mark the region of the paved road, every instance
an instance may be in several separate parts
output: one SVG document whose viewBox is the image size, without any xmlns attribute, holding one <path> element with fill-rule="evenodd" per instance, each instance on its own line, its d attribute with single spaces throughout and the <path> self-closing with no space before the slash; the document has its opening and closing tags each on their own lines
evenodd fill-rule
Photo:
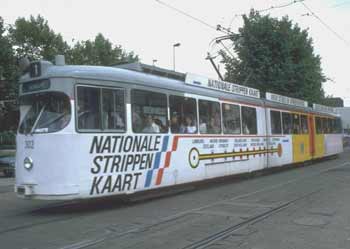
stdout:
<svg viewBox="0 0 350 249">
<path fill-rule="evenodd" d="M 245 180 L 225 183 L 152 200 L 134 201 L 127 202 L 117 199 L 89 202 L 85 203 L 65 202 L 30 201 L 17 199 L 12 192 L 12 179 L 0 177 L 0 248 L 36 249 L 119 248 L 205 248 L 217 249 L 226 248 L 259 249 L 325 248 L 340 249 L 350 248 L 350 152 L 346 151 L 336 159 L 269 175 Z"/>
</svg>

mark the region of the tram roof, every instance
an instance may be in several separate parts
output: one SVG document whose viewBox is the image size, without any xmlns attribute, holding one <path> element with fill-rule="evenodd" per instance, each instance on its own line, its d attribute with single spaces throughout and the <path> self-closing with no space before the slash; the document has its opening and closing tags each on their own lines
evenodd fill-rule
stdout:
<svg viewBox="0 0 350 249">
<path fill-rule="evenodd" d="M 20 80 L 21 85 L 27 82 L 50 78 L 72 78 L 90 80 L 94 80 L 94 85 L 99 84 L 104 85 L 106 81 L 118 82 L 128 84 L 147 86 L 165 90 L 176 91 L 191 94 L 201 95 L 209 97 L 235 101 L 250 104 L 263 106 L 263 100 L 259 98 L 255 98 L 234 94 L 227 93 L 204 88 L 194 86 L 186 83 L 185 80 L 186 74 L 181 73 L 168 70 L 159 71 L 155 72 L 150 70 L 146 71 L 141 71 L 134 69 L 126 68 L 122 66 L 104 67 L 106 66 L 84 66 L 72 65 L 58 66 L 50 64 L 51 65 L 46 64 L 46 67 L 42 69 L 42 75 L 39 77 L 31 78 L 29 73 L 22 76 Z M 171 74 L 172 77 L 165 76 Z"/>
<path fill-rule="evenodd" d="M 141 63 L 134 63 L 111 66 L 111 67 L 102 66 L 78 65 L 71 65 L 57 66 L 45 61 L 41 70 L 42 74 L 38 77 L 32 78 L 29 73 L 27 73 L 21 77 L 20 82 L 22 84 L 32 81 L 50 78 L 60 78 L 58 77 L 94 80 L 94 86 L 100 81 L 102 86 L 104 81 L 112 81 L 129 84 L 148 86 L 171 91 L 180 91 L 184 93 L 201 95 L 214 98 L 236 102 L 262 106 L 266 105 L 271 108 L 282 109 L 290 111 L 312 113 L 323 115 L 339 116 L 335 113 L 326 112 L 316 110 L 310 107 L 303 107 L 281 103 L 261 98 L 256 98 L 233 93 L 229 93 L 195 86 L 192 84 L 186 84 L 186 74 Z"/>
</svg>

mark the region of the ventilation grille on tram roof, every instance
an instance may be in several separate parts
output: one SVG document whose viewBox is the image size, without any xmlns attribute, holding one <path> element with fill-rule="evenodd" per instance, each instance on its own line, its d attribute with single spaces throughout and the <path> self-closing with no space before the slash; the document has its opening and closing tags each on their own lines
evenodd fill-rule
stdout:
<svg viewBox="0 0 350 249">
<path fill-rule="evenodd" d="M 137 62 L 133 63 L 129 63 L 125 64 L 115 65 L 113 67 L 121 68 L 134 71 L 141 72 L 148 74 L 156 75 L 159 76 L 173 79 L 183 81 L 185 81 L 186 74 L 166 69 L 158 67 Z"/>
</svg>

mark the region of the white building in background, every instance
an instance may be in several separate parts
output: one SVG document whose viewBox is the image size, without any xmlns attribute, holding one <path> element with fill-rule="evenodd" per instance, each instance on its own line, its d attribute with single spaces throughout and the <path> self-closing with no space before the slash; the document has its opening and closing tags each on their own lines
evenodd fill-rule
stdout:
<svg viewBox="0 0 350 249">
<path fill-rule="evenodd" d="M 350 134 L 350 107 L 337 107 L 339 108 L 335 108 L 338 114 L 339 113 L 341 116 L 342 122 L 342 126 L 344 130 L 344 133 Z"/>
</svg>

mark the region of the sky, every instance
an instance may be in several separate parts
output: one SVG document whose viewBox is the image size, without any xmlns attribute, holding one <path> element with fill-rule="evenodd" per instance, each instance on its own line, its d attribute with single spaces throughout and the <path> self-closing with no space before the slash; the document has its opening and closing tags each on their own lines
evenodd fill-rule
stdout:
<svg viewBox="0 0 350 249">
<path fill-rule="evenodd" d="M 194 73 L 214 78 L 218 77 L 209 61 L 205 59 L 208 51 L 214 56 L 218 50 L 223 48 L 218 45 L 211 46 L 210 41 L 224 33 L 216 31 L 214 27 L 219 24 L 235 32 L 243 25 L 239 14 L 249 13 L 250 8 L 260 10 L 276 7 L 264 13 L 279 18 L 286 15 L 303 29 L 308 29 L 309 35 L 313 40 L 314 49 L 316 54 L 320 55 L 323 72 L 328 79 L 324 86 L 326 94 L 343 98 L 346 106 L 350 106 L 350 94 L 348 54 L 350 53 L 350 0 L 305 0 L 304 2 L 319 19 L 314 16 L 300 3 L 295 3 L 287 7 L 275 8 L 293 2 L 293 0 L 217 0 L 213 1 L 193 0 L 160 0 L 209 24 L 209 26 L 185 16 L 174 10 L 167 7 L 155 0 L 62 0 L 58 1 L 40 0 L 0 0 L 0 15 L 7 24 L 13 24 L 18 17 L 27 17 L 40 14 L 49 22 L 49 26 L 56 32 L 61 34 L 68 43 L 72 44 L 79 40 L 94 39 L 97 33 L 101 33 L 113 43 L 120 45 L 128 51 L 133 51 L 138 54 L 143 63 L 150 64 L 157 59 L 156 66 L 173 69 L 173 44 L 182 43 L 175 50 L 175 65 L 177 71 Z M 220 62 L 220 56 L 214 60 L 219 64 L 220 71 L 224 74 L 224 67 Z M 229 42 L 225 45 L 230 47 Z"/>
</svg>

